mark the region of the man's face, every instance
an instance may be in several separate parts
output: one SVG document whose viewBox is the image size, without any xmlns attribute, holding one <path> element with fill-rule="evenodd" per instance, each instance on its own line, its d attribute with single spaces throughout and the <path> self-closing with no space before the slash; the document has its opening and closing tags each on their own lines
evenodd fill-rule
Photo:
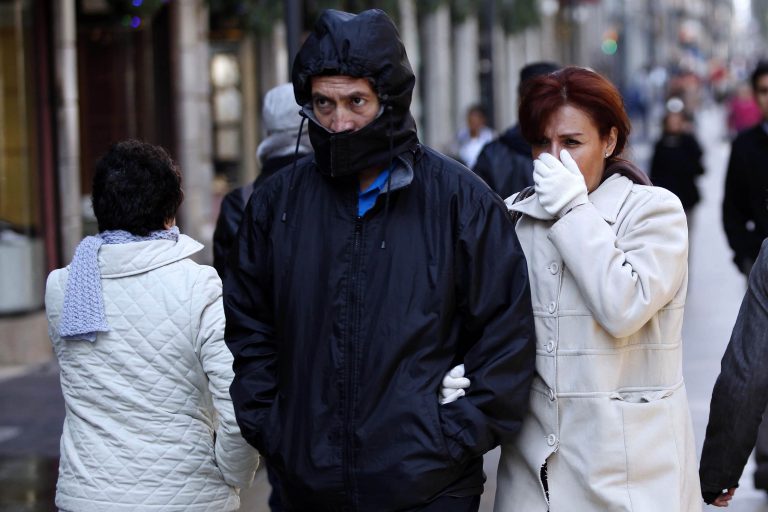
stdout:
<svg viewBox="0 0 768 512">
<path fill-rule="evenodd" d="M 756 101 L 760 108 L 764 119 L 768 121 L 768 74 L 763 74 L 758 78 L 754 92 Z"/>
<path fill-rule="evenodd" d="M 318 122 L 330 132 L 357 131 L 370 123 L 378 115 L 380 108 L 380 103 L 377 95 L 367 79 L 339 75 L 335 76 L 320 76 L 312 77 L 311 87 L 313 111 Z"/>
</svg>

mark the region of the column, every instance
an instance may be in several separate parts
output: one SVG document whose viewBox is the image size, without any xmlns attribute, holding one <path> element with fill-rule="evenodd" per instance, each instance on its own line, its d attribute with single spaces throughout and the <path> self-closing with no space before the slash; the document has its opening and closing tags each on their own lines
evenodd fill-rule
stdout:
<svg viewBox="0 0 768 512">
<path fill-rule="evenodd" d="M 181 166 L 185 196 L 180 212 L 179 219 L 182 231 L 204 244 L 207 248 L 196 258 L 205 263 L 212 261 L 212 237 L 215 219 L 212 219 L 212 185 L 213 181 L 209 62 L 208 31 L 208 12 L 201 0 L 178 0 L 172 5 L 173 41 L 173 50 L 175 54 L 175 82 L 174 87 L 177 136 L 177 160 Z"/>
</svg>

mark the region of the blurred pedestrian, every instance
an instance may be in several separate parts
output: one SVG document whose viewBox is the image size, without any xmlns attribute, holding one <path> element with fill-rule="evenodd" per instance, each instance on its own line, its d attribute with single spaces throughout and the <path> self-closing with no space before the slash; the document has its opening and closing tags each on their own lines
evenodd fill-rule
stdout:
<svg viewBox="0 0 768 512">
<path fill-rule="evenodd" d="M 701 506 L 693 431 L 683 379 L 681 330 L 686 295 L 688 238 L 684 210 L 675 195 L 651 184 L 645 174 L 621 156 L 631 128 L 618 91 L 605 77 L 585 68 L 570 67 L 532 80 L 520 103 L 519 116 L 522 135 L 532 144 L 535 161 L 533 194 L 506 200 L 512 214 L 520 214 L 516 228 L 527 259 L 536 324 L 537 370 L 530 399 L 530 409 L 517 442 L 503 444 L 498 474 L 495 508 L 496 512 L 632 511 L 639 512 L 699 511 Z M 470 377 L 469 394 L 475 381 Z"/>
<path fill-rule="evenodd" d="M 722 507 L 727 506 L 734 494 L 747 461 L 755 443 L 764 444 L 768 439 L 762 438 L 766 433 L 762 417 L 768 403 L 768 312 L 768 242 L 764 242 L 749 276 L 747 289 L 727 347 L 721 362 L 721 371 L 714 386 L 700 466 L 702 494 L 706 503 Z"/>
<path fill-rule="evenodd" d="M 695 180 L 705 172 L 702 163 L 702 150 L 695 136 L 691 132 L 688 120 L 682 110 L 677 111 L 667 111 L 662 122 L 662 134 L 655 145 L 650 168 L 650 177 L 654 185 L 663 187 L 677 195 L 680 200 L 686 214 L 689 233 L 692 228 L 692 217 L 693 209 L 700 200 L 700 194 Z"/>
<path fill-rule="evenodd" d="M 734 253 L 733 260 L 738 268 L 745 276 L 749 276 L 762 244 L 768 233 L 768 170 L 764 167 L 768 157 L 768 62 L 760 62 L 752 73 L 751 80 L 756 99 L 763 115 L 762 122 L 755 126 L 740 133 L 733 142 L 727 171 L 723 204 L 723 223 L 729 244 Z M 757 465 L 754 475 L 754 487 L 768 492 L 768 422 L 764 422 L 760 429 L 755 448 L 755 457 Z"/>
<path fill-rule="evenodd" d="M 733 261 L 741 272 L 747 277 L 756 258 L 763 240 L 768 234 L 768 172 L 765 168 L 765 164 L 768 160 L 768 62 L 760 62 L 752 73 L 751 81 L 755 96 L 762 113 L 762 122 L 740 133 L 733 142 L 726 177 L 723 204 L 723 222 L 729 245 L 734 253 Z M 761 488 L 768 490 L 768 464 L 763 468 L 757 469 L 765 474 L 761 479 Z M 764 453 L 768 462 L 768 445 Z"/>
<path fill-rule="evenodd" d="M 231 511 L 239 508 L 238 488 L 250 485 L 259 457 L 242 437 L 236 423 L 229 388 L 233 377 L 231 356 L 224 343 L 224 316 L 221 298 L 221 282 L 213 268 L 194 263 L 189 257 L 203 249 L 201 244 L 180 233 L 175 224 L 176 212 L 182 201 L 181 175 L 164 149 L 137 141 L 118 142 L 97 164 L 93 181 L 92 203 L 100 232 L 81 241 L 70 266 L 51 272 L 46 285 L 46 305 L 50 336 L 61 371 L 61 384 L 66 407 L 55 504 L 61 511 L 108 510 L 140 510 Z"/>
<path fill-rule="evenodd" d="M 242 219 L 245 207 L 253 191 L 277 171 L 291 164 L 293 160 L 311 153 L 311 147 L 307 133 L 300 136 L 301 118 L 293 92 L 293 85 L 289 82 L 270 89 L 265 95 L 262 110 L 262 124 L 267 136 L 257 147 L 257 154 L 261 167 L 260 175 L 253 182 L 230 192 L 223 198 L 213 238 L 214 248 L 214 266 L 223 280 L 225 276 L 228 257 Z M 279 512 L 283 509 L 278 489 L 277 476 L 267 463 L 268 479 L 272 488 L 269 499 L 269 504 L 271 512 Z"/>
<path fill-rule="evenodd" d="M 761 121 L 763 116 L 761 110 L 754 97 L 752 89 L 748 84 L 739 84 L 735 92 L 727 104 L 728 116 L 728 126 L 731 136 L 734 137 L 739 133 L 756 125 Z"/>
<path fill-rule="evenodd" d="M 297 54 L 292 73 L 296 99 L 306 115 L 314 156 L 280 172 L 256 190 L 249 201 L 225 280 L 226 340 L 235 357 L 235 378 L 231 390 L 242 432 L 276 471 L 286 510 L 386 510 L 477 511 L 483 487 L 483 453 L 516 436 L 525 410 L 534 368 L 533 320 L 524 258 L 503 203 L 463 165 L 420 144 L 409 108 L 415 79 L 395 25 L 382 10 L 368 10 L 357 15 L 326 9 Z M 461 358 L 477 387 L 460 402 L 440 406 L 436 399 L 443 374 Z"/>
<path fill-rule="evenodd" d="M 531 146 L 521 135 L 519 125 L 515 124 L 494 140 L 485 146 L 480 153 L 472 170 L 484 180 L 496 193 L 505 198 L 533 184 L 533 163 Z M 553 72 L 560 68 L 556 64 L 548 62 L 533 62 L 524 66 L 519 73 L 518 98 L 520 98 L 526 83 L 532 78 Z"/>
<path fill-rule="evenodd" d="M 480 152 L 485 145 L 492 140 L 494 135 L 492 130 L 487 125 L 487 116 L 481 105 L 473 105 L 467 110 L 466 119 L 466 126 L 459 130 L 456 137 L 456 152 L 461 162 L 471 169 L 474 165 Z"/>
<path fill-rule="evenodd" d="M 229 192 L 222 201 L 213 239 L 214 266 L 222 279 L 224 279 L 228 255 L 235 238 L 248 200 L 253 191 L 269 177 L 282 168 L 292 163 L 294 158 L 300 158 L 311 152 L 311 146 L 307 134 L 301 137 L 297 148 L 297 139 L 302 119 L 294 97 L 292 84 L 286 83 L 269 90 L 264 97 L 262 112 L 262 124 L 267 136 L 257 147 L 257 157 L 261 167 L 259 175 L 254 182 Z"/>
</svg>

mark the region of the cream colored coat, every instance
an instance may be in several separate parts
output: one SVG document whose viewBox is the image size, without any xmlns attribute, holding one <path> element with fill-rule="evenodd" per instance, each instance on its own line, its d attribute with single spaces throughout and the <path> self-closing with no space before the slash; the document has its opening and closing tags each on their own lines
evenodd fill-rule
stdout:
<svg viewBox="0 0 768 512">
<path fill-rule="evenodd" d="M 589 195 L 590 203 L 576 208 L 557 222 L 541 207 L 536 194 L 508 207 L 524 214 L 516 227 L 528 264 L 537 339 L 537 372 L 531 394 L 531 408 L 516 444 L 502 447 L 495 507 L 495 512 L 581 512 L 604 511 L 665 512 L 702 510 L 693 432 L 682 373 L 682 347 L 681 334 L 686 293 L 688 240 L 685 214 L 677 197 L 662 188 L 637 185 L 626 178 L 615 174 Z M 540 468 L 546 461 L 549 490 L 549 509 L 540 478 Z"/>
</svg>

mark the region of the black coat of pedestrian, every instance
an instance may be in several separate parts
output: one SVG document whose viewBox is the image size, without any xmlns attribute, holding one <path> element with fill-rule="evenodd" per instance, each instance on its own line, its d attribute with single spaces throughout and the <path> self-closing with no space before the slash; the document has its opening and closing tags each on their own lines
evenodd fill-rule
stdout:
<svg viewBox="0 0 768 512">
<path fill-rule="evenodd" d="M 694 136 L 688 133 L 682 133 L 676 134 L 666 133 L 656 142 L 650 168 L 650 177 L 654 185 L 666 188 L 678 196 L 686 213 L 690 211 L 700 200 L 700 194 L 695 180 L 703 174 L 704 170 L 701 162 L 702 152 L 700 145 Z"/>
<path fill-rule="evenodd" d="M 763 125 L 760 124 L 740 133 L 733 142 L 728 166 L 723 203 L 723 223 L 729 244 L 734 253 L 734 261 L 743 272 L 748 270 L 757 257 L 763 240 L 768 234 L 768 136 Z"/>
<path fill-rule="evenodd" d="M 279 477 L 284 505 L 290 510 L 348 510 L 385 511 L 414 509 L 442 496 L 480 495 L 483 486 L 482 455 L 499 444 L 511 441 L 521 427 L 534 368 L 535 346 L 526 262 L 503 202 L 479 179 L 456 162 L 418 143 L 409 108 L 414 79 L 401 44 L 393 44 L 394 24 L 380 11 L 368 11 L 356 16 L 326 10 L 296 59 L 293 77 L 298 103 L 307 105 L 311 76 L 323 72 L 372 77 L 385 113 L 357 132 L 332 134 L 309 122 L 314 154 L 275 174 L 254 192 L 248 204 L 225 281 L 226 341 L 234 356 L 235 377 L 230 390 L 242 434 L 263 455 Z M 365 215 L 358 217 L 358 180 L 356 174 L 338 175 L 347 167 L 361 162 L 334 160 L 339 142 L 384 129 L 393 139 L 375 140 L 366 148 L 350 142 L 349 150 L 374 162 L 396 147 L 390 183 Z M 446 370 L 463 361 L 472 384 L 465 397 L 441 407 L 436 396 Z"/>
<path fill-rule="evenodd" d="M 709 419 L 700 464 L 700 478 L 703 497 L 710 504 L 723 490 L 738 486 L 739 481 L 750 454 L 755 446 L 762 417 L 768 403 L 768 242 L 764 242 L 749 277 L 748 288 L 744 298 L 726 350 L 721 362 L 721 369 L 712 394 Z"/>
<path fill-rule="evenodd" d="M 291 155 L 276 157 L 268 159 L 263 162 L 261 172 L 253 183 L 235 189 L 226 194 L 222 201 L 213 238 L 213 252 L 214 260 L 213 265 L 220 277 L 224 277 L 226 269 L 226 264 L 230 249 L 234 242 L 243 214 L 247 201 L 253 191 L 267 178 L 280 169 L 292 163 L 295 157 Z"/>
<path fill-rule="evenodd" d="M 533 185 L 533 161 L 531 147 L 520 134 L 519 126 L 515 125 L 507 130 L 497 139 L 485 145 L 477 159 L 473 171 L 479 176 L 502 198 L 506 198 L 526 187 Z"/>
</svg>

